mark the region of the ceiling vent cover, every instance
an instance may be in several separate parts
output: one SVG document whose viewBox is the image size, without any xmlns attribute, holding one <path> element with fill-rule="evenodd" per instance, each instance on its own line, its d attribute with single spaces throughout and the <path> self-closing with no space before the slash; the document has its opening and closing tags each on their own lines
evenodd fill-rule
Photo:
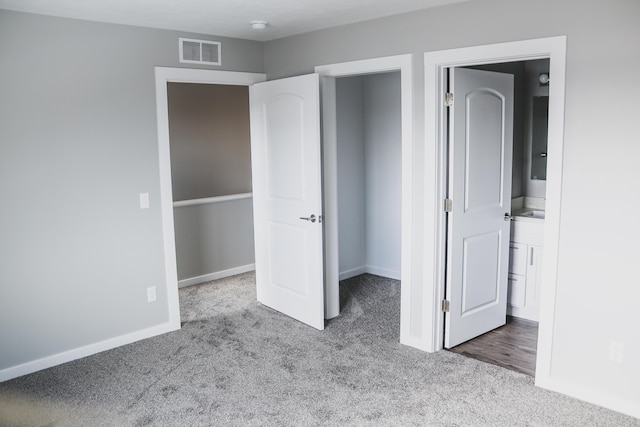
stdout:
<svg viewBox="0 0 640 427">
<path fill-rule="evenodd" d="M 213 65 L 221 65 L 221 43 L 212 41 L 183 38 L 179 38 L 179 55 L 181 63 L 189 63 Z"/>
</svg>

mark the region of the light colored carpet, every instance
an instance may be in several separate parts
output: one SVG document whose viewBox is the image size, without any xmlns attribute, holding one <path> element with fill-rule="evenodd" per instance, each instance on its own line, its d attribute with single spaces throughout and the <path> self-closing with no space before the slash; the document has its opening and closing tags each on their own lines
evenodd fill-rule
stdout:
<svg viewBox="0 0 640 427">
<path fill-rule="evenodd" d="M 534 387 L 531 377 L 448 352 L 428 354 L 399 344 L 399 282 L 368 275 L 344 281 L 341 286 L 342 315 L 329 323 L 325 331 L 317 331 L 258 304 L 255 300 L 255 275 L 246 274 L 180 290 L 184 327 L 179 331 L 129 345 L 0 384 L 0 425 L 187 426 L 229 425 L 234 426 L 394 425 L 471 426 L 623 426 L 640 425 L 639 420 Z"/>
</svg>

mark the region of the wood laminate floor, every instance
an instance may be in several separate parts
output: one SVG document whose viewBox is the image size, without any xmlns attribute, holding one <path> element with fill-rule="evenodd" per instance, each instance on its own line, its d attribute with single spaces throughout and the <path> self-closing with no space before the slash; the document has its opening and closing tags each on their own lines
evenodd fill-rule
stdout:
<svg viewBox="0 0 640 427">
<path fill-rule="evenodd" d="M 508 316 L 506 325 L 450 349 L 453 352 L 529 375 L 535 376 L 536 350 L 537 346 L 538 322 Z"/>
</svg>

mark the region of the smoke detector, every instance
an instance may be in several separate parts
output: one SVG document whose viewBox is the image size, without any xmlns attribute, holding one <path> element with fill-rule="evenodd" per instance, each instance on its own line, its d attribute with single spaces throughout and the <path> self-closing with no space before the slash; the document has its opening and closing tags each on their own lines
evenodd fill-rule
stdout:
<svg viewBox="0 0 640 427">
<path fill-rule="evenodd" d="M 267 21 L 261 20 L 254 20 L 249 23 L 252 29 L 257 30 L 263 30 L 267 27 L 268 23 Z"/>
</svg>

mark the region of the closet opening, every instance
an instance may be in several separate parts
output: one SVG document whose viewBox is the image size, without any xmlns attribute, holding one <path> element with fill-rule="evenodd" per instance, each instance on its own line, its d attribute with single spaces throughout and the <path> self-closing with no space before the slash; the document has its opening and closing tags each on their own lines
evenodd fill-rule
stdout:
<svg viewBox="0 0 640 427">
<path fill-rule="evenodd" d="M 336 107 L 338 257 L 339 268 L 340 312 L 348 305 L 358 305 L 369 310 L 375 310 L 384 321 L 385 334 L 392 334 L 396 340 L 400 335 L 401 238 L 402 234 L 402 136 L 401 71 L 388 72 L 340 77 L 335 79 Z"/>
</svg>

